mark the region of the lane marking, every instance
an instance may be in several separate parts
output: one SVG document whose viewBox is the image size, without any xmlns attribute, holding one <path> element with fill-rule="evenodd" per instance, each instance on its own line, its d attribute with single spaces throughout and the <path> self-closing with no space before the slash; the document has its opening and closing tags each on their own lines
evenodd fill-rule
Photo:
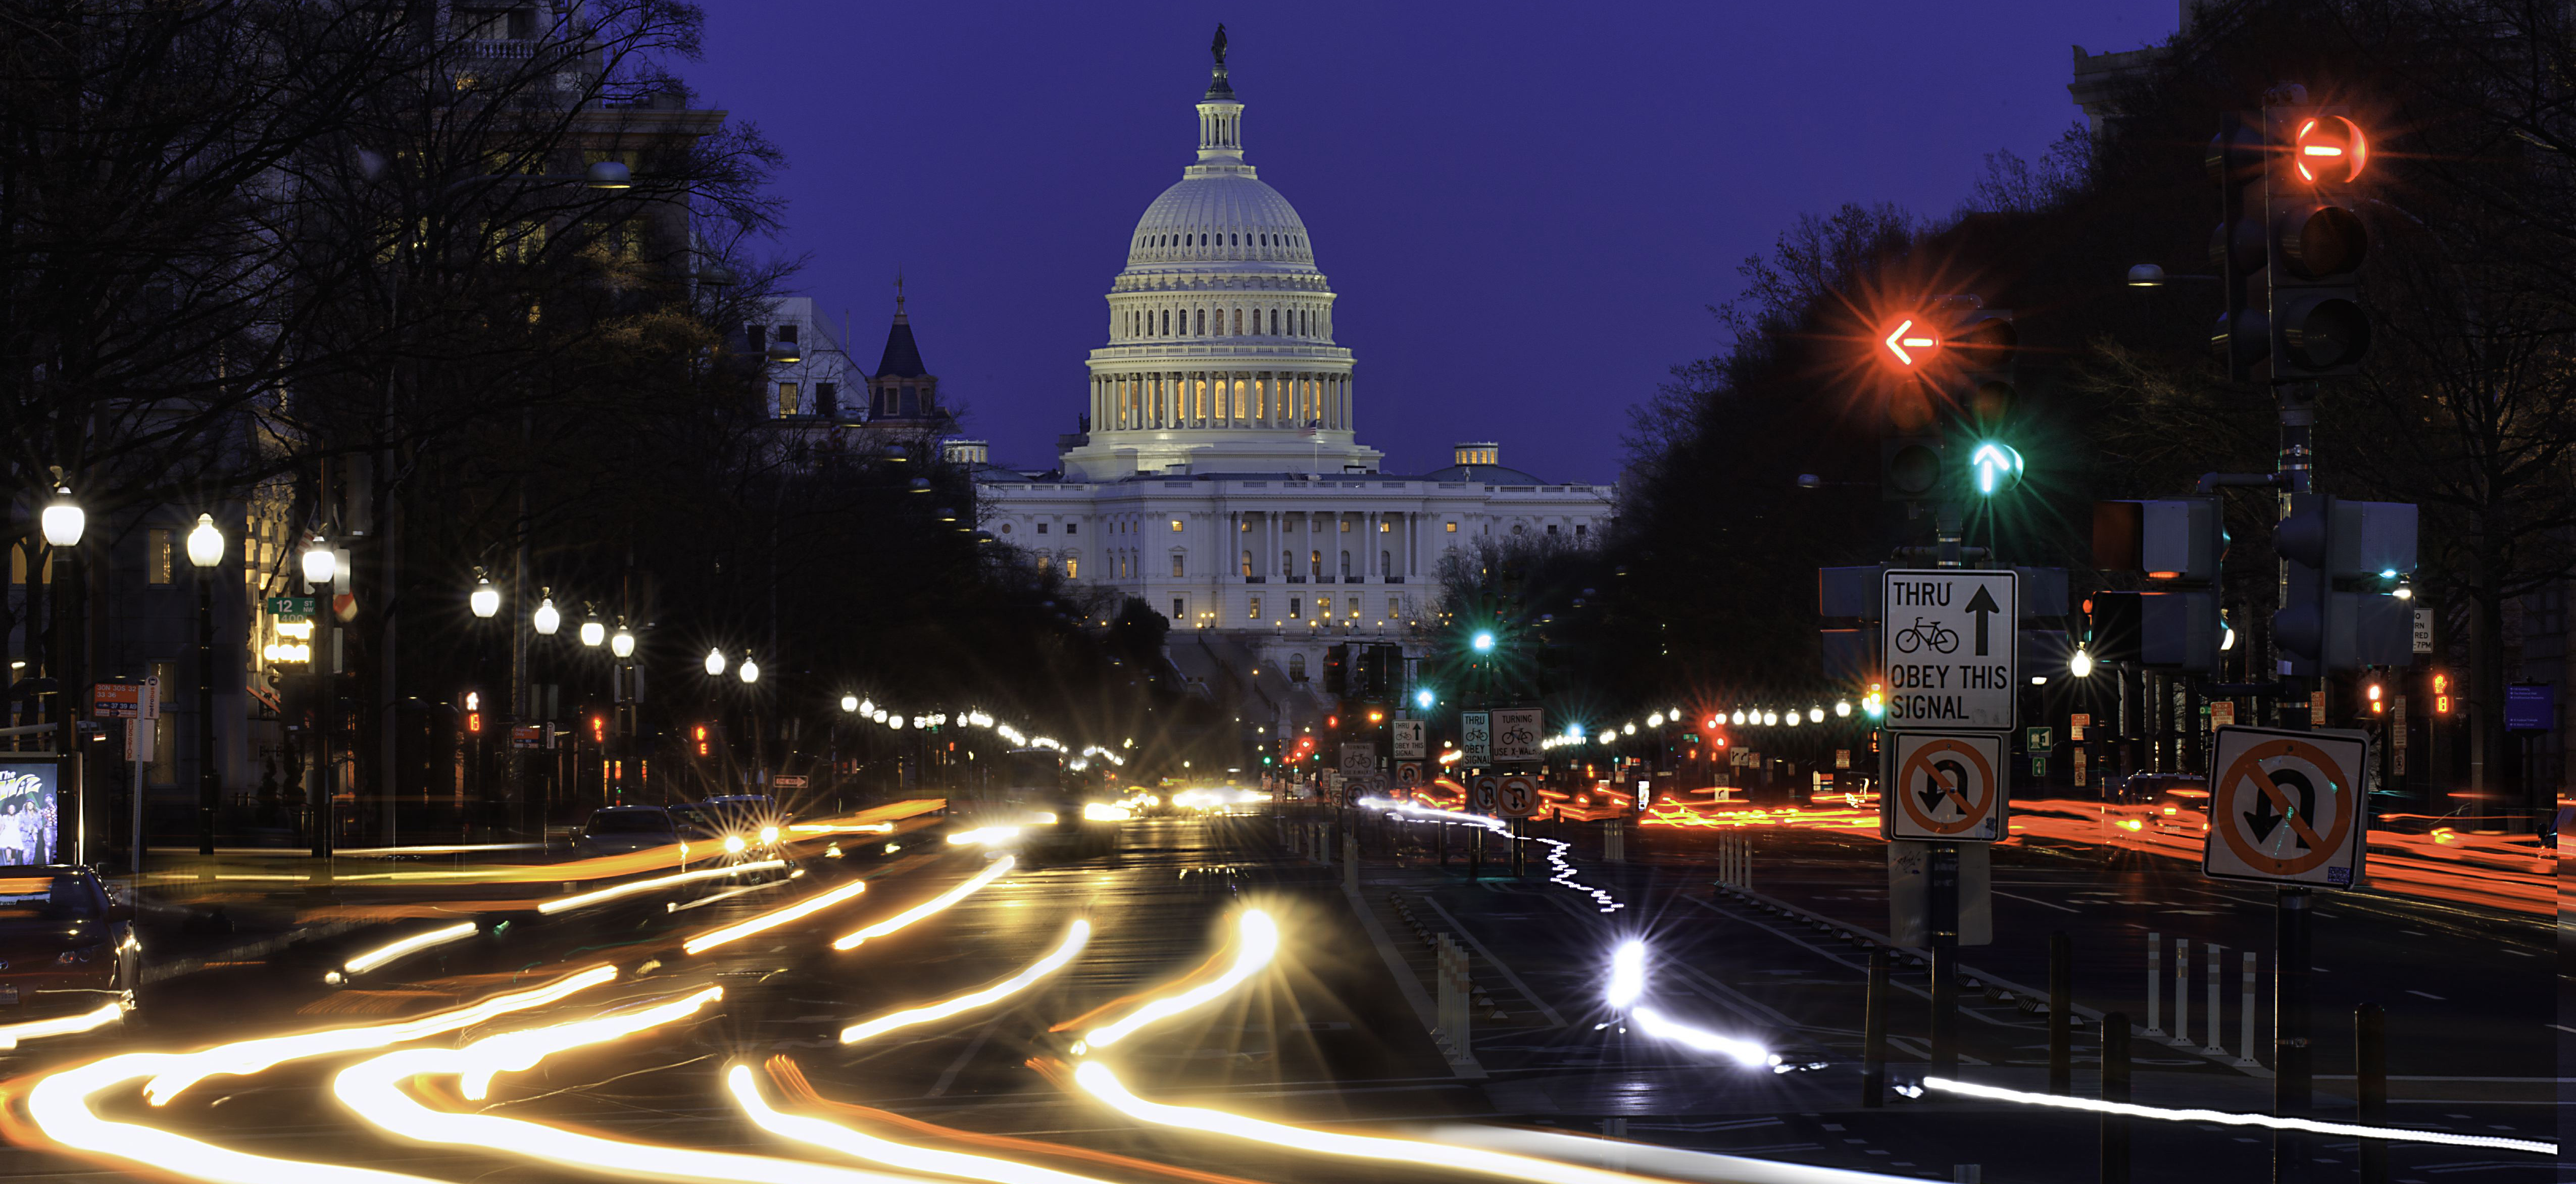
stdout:
<svg viewBox="0 0 2576 1184">
<path fill-rule="evenodd" d="M 1510 985 L 1545 1016 L 1553 1026 L 1564 1027 L 1567 1021 L 1514 972 L 1426 892 L 1418 897 L 1442 918 L 1441 919 L 1504 977 Z"/>
</svg>

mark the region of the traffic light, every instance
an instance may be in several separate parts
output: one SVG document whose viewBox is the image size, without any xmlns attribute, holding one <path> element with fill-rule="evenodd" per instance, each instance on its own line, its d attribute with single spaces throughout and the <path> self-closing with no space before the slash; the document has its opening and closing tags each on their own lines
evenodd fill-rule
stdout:
<svg viewBox="0 0 2576 1184">
<path fill-rule="evenodd" d="M 2098 592 L 2089 603 L 2093 630 L 2087 650 L 2093 662 L 2215 673 L 2226 641 L 2220 586 L 2227 543 L 2221 501 L 2213 495 L 2170 499 L 2096 502 L 2094 508 L 2094 564 L 2101 570 L 2138 572 L 2161 585 L 2156 592 Z"/>
<path fill-rule="evenodd" d="M 2431 685 L 2435 715 L 2446 716 L 2452 713 L 2453 706 L 2452 683 L 2446 672 L 2434 671 L 2431 676 Z"/>
<path fill-rule="evenodd" d="M 1338 698 L 1347 696 L 1351 693 L 1350 678 L 1350 646 L 1346 644 L 1338 644 L 1327 647 L 1324 665 L 1324 687 L 1327 694 Z"/>
<path fill-rule="evenodd" d="M 2392 594 L 2337 586 L 2379 578 L 2383 572 L 2412 572 L 2417 562 L 2417 507 L 2410 503 L 2363 502 L 2315 494 L 2292 494 L 2290 513 L 2277 528 L 2274 545 L 2285 566 L 2284 606 L 2275 616 L 2275 632 L 2285 675 L 2310 676 L 2377 665 L 2403 665 L 2412 661 L 2412 615 L 2407 601 Z"/>
<path fill-rule="evenodd" d="M 2270 106 L 2263 112 L 2267 162 L 2265 169 L 2269 348 L 2275 384 L 2353 373 L 2372 342 L 2369 321 L 2360 301 L 2358 272 L 2368 255 L 2368 233 L 2350 204 L 2350 188 L 2360 179 L 2368 160 L 2368 138 L 2340 106 Z"/>
<path fill-rule="evenodd" d="M 1981 438 L 2003 429 L 2018 399 L 2017 386 L 2018 333 L 2011 311 L 1973 308 L 1961 313 L 1948 347 L 1958 372 L 1956 406 L 1965 423 Z"/>
<path fill-rule="evenodd" d="M 1995 440 L 1979 440 L 1971 449 L 1967 469 L 1971 487 L 1981 496 L 1992 497 L 2018 485 L 2025 466 L 2021 455 L 2009 445 Z"/>
<path fill-rule="evenodd" d="M 592 743 L 604 745 L 606 733 L 606 716 L 594 713 L 588 720 Z"/>
<path fill-rule="evenodd" d="M 1883 500 L 1906 502 L 1929 500 L 1937 497 L 1944 479 L 1946 463 L 1946 447 L 1939 437 L 1930 435 L 1891 435 L 1881 439 L 1881 490 Z"/>
<path fill-rule="evenodd" d="M 690 742 L 692 756 L 703 759 L 711 756 L 713 739 L 711 724 L 701 722 L 692 725 Z"/>
<path fill-rule="evenodd" d="M 2368 713 L 2375 716 L 2384 714 L 2386 710 L 2386 698 L 2383 680 L 2379 677 L 2373 676 L 2365 682 L 2364 693 Z"/>
<path fill-rule="evenodd" d="M 1880 481 L 1882 499 L 1896 503 L 1937 499 L 1944 476 L 1945 449 L 1934 425 L 1933 393 L 1944 358 L 1944 316 L 1928 309 L 1895 313 L 1880 323 L 1874 333 L 1873 357 L 1893 379 L 1882 427 Z"/>
<path fill-rule="evenodd" d="M 2212 344 L 2222 353 L 2230 381 L 2250 381 L 2254 365 L 2262 361 L 2270 349 L 2266 312 L 2269 296 L 2258 298 L 2255 291 L 2265 275 L 2269 234 L 2257 185 L 2264 180 L 2266 155 L 2260 123 L 2238 113 L 2223 115 L 2221 130 L 2210 142 L 2204 164 L 2221 189 L 2221 219 L 2210 243 L 2211 262 L 2221 277 L 2225 309 L 2212 334 Z"/>
</svg>

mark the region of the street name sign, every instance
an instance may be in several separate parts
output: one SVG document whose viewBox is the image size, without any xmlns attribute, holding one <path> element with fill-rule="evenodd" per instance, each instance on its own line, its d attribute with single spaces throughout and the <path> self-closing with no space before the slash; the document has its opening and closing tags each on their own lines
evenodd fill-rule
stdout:
<svg viewBox="0 0 2576 1184">
<path fill-rule="evenodd" d="M 1495 764 L 1536 763 L 1541 759 L 1542 710 L 1537 708 L 1493 710 L 1491 731 L 1492 759 Z"/>
<path fill-rule="evenodd" d="M 1490 713 L 1485 711 L 1462 711 L 1460 717 L 1460 745 L 1465 754 L 1464 759 L 1470 766 L 1480 766 L 1492 763 Z"/>
<path fill-rule="evenodd" d="M 2006 836 L 2006 766 L 2003 735 L 1975 732 L 1916 732 L 1892 734 L 1886 760 L 1893 771 L 1887 779 L 1886 833 L 1890 838 L 1955 842 L 1994 842 Z"/>
<path fill-rule="evenodd" d="M 2362 879 L 2367 824 L 2364 776 L 2369 766 L 2369 737 L 2363 731 L 2339 729 L 2297 731 L 2251 727 L 2218 728 L 2213 747 L 2209 827 L 2203 869 L 2209 877 L 2349 888 Z"/>
<path fill-rule="evenodd" d="M 1882 586 L 1881 668 L 1886 686 L 1885 727 L 1897 731 L 1917 728 L 2010 731 L 2015 725 L 2020 679 L 2018 668 L 2019 574 L 2011 570 L 1935 569 L 1885 571 Z"/>
</svg>

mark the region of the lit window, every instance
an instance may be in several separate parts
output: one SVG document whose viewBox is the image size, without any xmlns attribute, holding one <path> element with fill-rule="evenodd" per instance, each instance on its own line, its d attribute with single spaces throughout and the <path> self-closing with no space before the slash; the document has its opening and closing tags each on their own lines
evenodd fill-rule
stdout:
<svg viewBox="0 0 2576 1184">
<path fill-rule="evenodd" d="M 1249 598 L 1247 615 L 1249 619 L 1258 620 L 1263 616 L 1262 609 L 1262 601 L 1260 596 L 1256 594 Z"/>
<path fill-rule="evenodd" d="M 1343 533 L 1349 533 L 1352 528 L 1352 523 L 1348 518 L 1339 519 L 1339 530 Z"/>
<path fill-rule="evenodd" d="M 1176 553 L 1171 556 L 1171 574 L 1175 579 L 1184 576 L 1184 555 Z"/>
<path fill-rule="evenodd" d="M 1065 574 L 1068 579 L 1078 578 L 1078 558 L 1074 556 L 1067 556 L 1064 561 Z"/>
<path fill-rule="evenodd" d="M 778 388 L 778 414 L 782 417 L 793 417 L 799 413 L 800 403 L 798 384 L 791 382 L 781 382 Z"/>
<path fill-rule="evenodd" d="M 151 529 L 147 536 L 147 582 L 156 585 L 166 585 L 173 582 L 175 573 L 175 548 L 176 531 L 169 529 Z"/>
<path fill-rule="evenodd" d="M 1453 534 L 1458 532 L 1458 523 L 1454 520 L 1449 520 L 1445 522 L 1445 532 Z"/>
<path fill-rule="evenodd" d="M 1332 597 L 1317 597 L 1318 619 L 1329 619 L 1332 615 Z"/>
<path fill-rule="evenodd" d="M 1250 522 L 1248 518 L 1240 521 L 1239 530 L 1242 532 L 1248 532 L 1250 528 Z"/>
<path fill-rule="evenodd" d="M 1391 619 L 1400 619 L 1402 615 L 1400 597 L 1389 596 L 1386 616 Z"/>
<path fill-rule="evenodd" d="M 1287 617 L 1293 619 L 1300 618 L 1302 614 L 1302 597 L 1291 596 L 1288 600 L 1288 606 Z M 1292 671 L 1302 670 L 1302 657 L 1292 658 Z"/>
<path fill-rule="evenodd" d="M 1242 575 L 1248 578 L 1253 575 L 1253 559 L 1252 552 L 1246 550 L 1241 553 L 1241 563 Z"/>
<path fill-rule="evenodd" d="M 1381 534 L 1391 532 L 1391 523 L 1382 519 L 1378 525 Z"/>
<path fill-rule="evenodd" d="M 1177 622 L 1186 619 L 1186 605 L 1185 598 L 1175 597 L 1172 602 L 1172 610 L 1171 619 Z"/>
<path fill-rule="evenodd" d="M 1175 518 L 1170 520 L 1170 531 L 1177 533 L 1183 531 L 1183 523 L 1181 519 Z"/>
</svg>

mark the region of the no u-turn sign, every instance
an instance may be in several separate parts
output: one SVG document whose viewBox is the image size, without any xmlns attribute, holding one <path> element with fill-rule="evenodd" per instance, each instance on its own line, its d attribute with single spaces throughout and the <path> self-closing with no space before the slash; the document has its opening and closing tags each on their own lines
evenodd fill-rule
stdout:
<svg viewBox="0 0 2576 1184">
<path fill-rule="evenodd" d="M 2351 888 L 2360 881 L 2367 826 L 2366 773 L 2370 766 L 2368 734 L 2350 730 L 2297 731 L 2227 726 L 2216 731 L 2204 871 L 2214 877 Z"/>
</svg>

